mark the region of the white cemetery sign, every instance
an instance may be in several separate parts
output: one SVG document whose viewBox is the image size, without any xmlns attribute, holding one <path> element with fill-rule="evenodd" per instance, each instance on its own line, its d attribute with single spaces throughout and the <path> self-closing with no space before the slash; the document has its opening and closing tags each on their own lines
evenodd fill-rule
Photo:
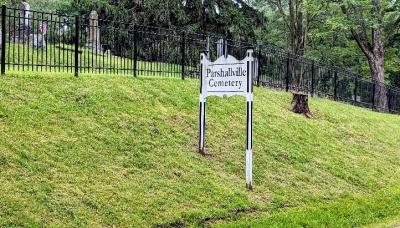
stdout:
<svg viewBox="0 0 400 228">
<path fill-rule="evenodd" d="M 205 154 L 205 124 L 206 102 L 206 98 L 210 96 L 232 96 L 237 95 L 246 97 L 247 104 L 246 145 L 246 186 L 248 189 L 252 189 L 252 124 L 253 120 L 252 116 L 253 98 L 253 86 L 252 79 L 257 75 L 257 60 L 253 56 L 253 50 L 247 50 L 246 57 L 242 60 L 238 60 L 232 56 L 226 55 L 221 56 L 214 62 L 210 62 L 205 54 L 201 54 L 200 90 L 200 116 L 199 127 L 200 131 L 199 144 L 199 149 L 200 153 Z"/>
</svg>

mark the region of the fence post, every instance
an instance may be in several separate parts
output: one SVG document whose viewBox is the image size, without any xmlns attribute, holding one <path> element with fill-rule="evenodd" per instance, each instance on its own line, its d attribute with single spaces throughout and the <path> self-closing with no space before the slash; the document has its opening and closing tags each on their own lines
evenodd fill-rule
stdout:
<svg viewBox="0 0 400 228">
<path fill-rule="evenodd" d="M 185 69 L 185 31 L 183 31 L 181 35 L 181 76 L 183 81 L 185 78 L 185 71 L 184 73 Z"/>
<path fill-rule="evenodd" d="M 388 106 L 389 114 L 392 110 L 391 109 L 391 90 L 389 86 L 388 91 Z"/>
<path fill-rule="evenodd" d="M 257 80 L 257 86 L 260 87 L 260 79 L 262 71 L 261 70 L 261 65 L 262 67 L 261 60 L 261 45 L 259 45 L 258 50 L 258 62 L 257 66 L 258 64 L 257 68 L 258 67 L 257 71 L 258 69 Z"/>
<path fill-rule="evenodd" d="M 372 109 L 375 109 L 375 96 L 376 88 L 376 84 L 375 80 L 373 80 L 372 95 Z"/>
<path fill-rule="evenodd" d="M 314 97 L 315 91 L 315 61 L 312 61 L 311 77 L 311 97 Z"/>
<path fill-rule="evenodd" d="M 334 75 L 334 100 L 337 101 L 337 72 L 335 68 Z"/>
<path fill-rule="evenodd" d="M 355 103 L 359 102 L 357 100 L 357 92 L 358 82 L 358 78 L 356 77 L 354 77 L 355 81 L 354 82 L 354 103 Z"/>
<path fill-rule="evenodd" d="M 76 15 L 75 20 L 75 60 L 74 67 L 75 77 L 78 77 L 79 69 L 79 54 L 78 50 L 79 46 L 79 19 L 78 15 Z"/>
<path fill-rule="evenodd" d="M 286 92 L 290 91 L 289 90 L 290 74 L 290 60 L 289 53 L 287 57 L 286 68 Z"/>
<path fill-rule="evenodd" d="M 1 74 L 4 78 L 5 74 L 5 59 L 6 53 L 5 55 L 6 49 L 5 51 L 6 47 L 6 6 L 4 5 L 2 5 L 2 13 L 1 30 L 2 33 L 1 36 L 2 41 L 1 46 Z"/>
<path fill-rule="evenodd" d="M 134 38 L 133 36 L 134 48 L 133 52 L 134 57 L 133 61 L 134 61 L 133 69 L 134 73 L 134 77 L 137 77 L 137 57 L 138 53 L 137 48 L 137 34 L 138 36 L 137 27 L 135 23 L 134 28 Z"/>
</svg>

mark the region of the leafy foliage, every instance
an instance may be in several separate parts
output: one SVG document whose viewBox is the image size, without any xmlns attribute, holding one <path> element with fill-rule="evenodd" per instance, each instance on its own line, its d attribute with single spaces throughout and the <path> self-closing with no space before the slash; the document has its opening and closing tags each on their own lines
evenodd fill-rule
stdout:
<svg viewBox="0 0 400 228">
<path fill-rule="evenodd" d="M 243 3 L 239 5 L 231 0 L 207 0 L 199 1 L 189 0 L 185 1 L 169 0 L 160 1 L 156 0 L 136 1 L 132 1 L 124 0 L 120 1 L 90 0 L 84 0 L 80 1 L 74 1 L 70 2 L 69 6 L 59 10 L 65 13 L 83 15 L 87 17 L 90 11 L 95 10 L 99 12 L 100 19 L 126 22 L 131 23 L 137 23 L 144 25 L 162 27 L 172 29 L 186 29 L 190 32 L 205 32 L 221 34 L 227 37 L 238 39 L 246 41 L 255 40 L 255 35 L 254 30 L 262 23 L 262 15 L 252 8 Z"/>
<path fill-rule="evenodd" d="M 343 14 L 342 7 L 351 4 L 362 9 L 361 14 L 365 20 L 365 27 L 381 26 L 384 38 L 388 41 L 385 48 L 385 65 L 386 79 L 392 80 L 388 76 L 393 73 L 400 71 L 400 28 L 399 24 L 400 14 L 400 1 L 385 0 L 381 1 L 382 13 L 382 21 L 377 20 L 377 15 L 373 13 L 372 8 L 371 0 L 362 0 L 340 1 L 302 1 L 299 8 L 305 15 L 310 13 L 318 16 L 309 29 L 308 36 L 308 46 L 306 49 L 305 55 L 331 64 L 349 68 L 369 79 L 371 78 L 369 65 L 367 59 L 358 46 L 350 31 L 351 28 L 358 29 L 357 24 L 359 16 L 353 14 L 347 17 Z M 276 44 L 284 48 L 290 49 L 288 27 L 284 25 L 287 17 L 282 15 L 288 14 L 288 2 L 291 0 L 251 0 L 250 3 L 259 9 L 263 11 L 267 21 L 264 25 L 261 31 L 257 33 L 259 39 L 268 42 Z M 371 39 L 371 36 L 366 36 L 365 39 Z M 321 7 L 326 3 L 326 7 Z"/>
</svg>

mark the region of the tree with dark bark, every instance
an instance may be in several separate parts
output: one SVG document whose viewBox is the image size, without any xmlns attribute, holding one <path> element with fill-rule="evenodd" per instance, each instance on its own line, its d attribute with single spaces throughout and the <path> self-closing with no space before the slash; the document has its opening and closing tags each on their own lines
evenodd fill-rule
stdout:
<svg viewBox="0 0 400 228">
<path fill-rule="evenodd" d="M 375 82 L 374 91 L 374 103 L 377 110 L 384 110 L 388 108 L 387 93 L 386 88 L 383 83 L 385 82 L 385 69 L 384 65 L 385 59 L 385 47 L 391 43 L 400 31 L 400 0 L 360 0 L 356 1 L 346 2 L 342 1 L 339 3 L 343 13 L 347 21 L 348 26 L 352 36 L 361 50 L 368 60 L 372 80 Z"/>
</svg>

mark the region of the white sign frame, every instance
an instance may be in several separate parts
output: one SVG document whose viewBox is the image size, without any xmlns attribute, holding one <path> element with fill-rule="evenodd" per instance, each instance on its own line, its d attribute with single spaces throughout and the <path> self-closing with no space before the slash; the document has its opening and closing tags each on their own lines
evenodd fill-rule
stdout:
<svg viewBox="0 0 400 228">
<path fill-rule="evenodd" d="M 232 56 L 228 55 L 219 57 L 215 62 L 211 62 L 203 52 L 200 57 L 201 62 L 200 71 L 200 77 L 199 132 L 199 152 L 204 155 L 206 154 L 205 149 L 205 132 L 206 110 L 206 98 L 210 96 L 217 96 L 221 97 L 228 96 L 233 96 L 237 95 L 246 97 L 246 169 L 246 188 L 250 190 L 252 189 L 252 149 L 253 143 L 252 139 L 253 127 L 253 78 L 257 77 L 258 71 L 258 63 L 257 59 L 253 57 L 253 50 L 249 49 L 246 53 L 246 57 L 242 60 L 238 60 Z"/>
</svg>

